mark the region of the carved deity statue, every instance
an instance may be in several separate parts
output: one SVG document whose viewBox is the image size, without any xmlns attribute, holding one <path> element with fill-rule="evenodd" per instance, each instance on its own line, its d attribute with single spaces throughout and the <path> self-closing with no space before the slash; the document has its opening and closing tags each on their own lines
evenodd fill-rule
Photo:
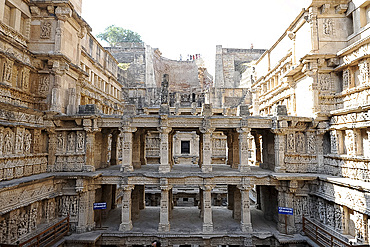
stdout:
<svg viewBox="0 0 370 247">
<path fill-rule="evenodd" d="M 79 150 L 84 149 L 84 136 L 82 132 L 78 132 L 77 137 L 77 147 Z"/>
<path fill-rule="evenodd" d="M 12 130 L 8 129 L 7 129 L 5 133 L 4 140 L 4 153 L 7 154 L 11 154 L 13 151 L 13 134 Z"/>
</svg>

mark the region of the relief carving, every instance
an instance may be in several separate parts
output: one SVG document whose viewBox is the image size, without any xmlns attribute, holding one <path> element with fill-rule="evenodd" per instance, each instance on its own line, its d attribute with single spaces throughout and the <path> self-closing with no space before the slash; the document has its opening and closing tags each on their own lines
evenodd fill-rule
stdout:
<svg viewBox="0 0 370 247">
<path fill-rule="evenodd" d="M 316 151 L 316 138 L 314 133 L 310 132 L 308 132 L 307 135 L 307 152 L 310 153 L 315 153 Z"/>
<path fill-rule="evenodd" d="M 324 35 L 331 36 L 329 35 L 334 35 L 334 20 L 332 19 L 323 19 L 323 31 Z"/>
<path fill-rule="evenodd" d="M 77 135 L 77 148 L 80 152 L 80 150 L 84 150 L 85 140 L 84 133 L 82 132 L 78 132 Z M 122 144 L 119 141 L 118 145 Z"/>
<path fill-rule="evenodd" d="M 333 87 L 333 83 L 334 81 L 330 74 L 319 74 L 318 82 L 319 90 L 327 91 L 332 89 Z"/>
<path fill-rule="evenodd" d="M 5 60 L 3 64 L 3 74 L 2 78 L 3 82 L 6 82 L 11 83 L 13 67 L 14 62 L 10 60 L 6 59 Z"/>
<path fill-rule="evenodd" d="M 360 75 L 360 83 L 367 83 L 369 79 L 369 65 L 366 59 L 364 60 L 363 60 L 358 64 Z"/>
<path fill-rule="evenodd" d="M 57 134 L 57 151 L 60 152 L 64 152 L 65 148 L 65 145 L 64 134 L 61 132 Z"/>
<path fill-rule="evenodd" d="M 49 89 L 50 79 L 49 75 L 43 75 L 45 76 L 40 76 L 39 81 L 39 85 L 38 90 L 41 95 L 46 95 L 48 93 Z"/>
<path fill-rule="evenodd" d="M 76 136 L 74 132 L 70 132 L 68 135 L 67 140 L 68 138 L 68 143 L 67 150 L 71 152 L 74 152 L 76 148 Z"/>
<path fill-rule="evenodd" d="M 50 39 L 51 35 L 51 29 L 52 25 L 50 21 L 45 21 L 41 23 L 41 28 L 40 26 L 41 30 L 40 37 L 42 39 Z"/>
<path fill-rule="evenodd" d="M 294 152 L 295 150 L 295 138 L 294 133 L 291 133 L 287 134 L 287 151 L 290 152 Z"/>
<path fill-rule="evenodd" d="M 306 152 L 305 151 L 305 137 L 303 133 L 299 132 L 298 132 L 296 136 L 297 140 L 296 138 L 296 151 L 302 153 Z"/>
<path fill-rule="evenodd" d="M 4 131 L 4 145 L 3 154 L 9 154 L 13 153 L 14 143 L 14 135 L 13 131 L 9 128 L 6 128 Z"/>
<path fill-rule="evenodd" d="M 350 83 L 351 77 L 350 71 L 351 70 L 347 69 L 343 71 L 343 90 L 348 89 Z"/>
</svg>

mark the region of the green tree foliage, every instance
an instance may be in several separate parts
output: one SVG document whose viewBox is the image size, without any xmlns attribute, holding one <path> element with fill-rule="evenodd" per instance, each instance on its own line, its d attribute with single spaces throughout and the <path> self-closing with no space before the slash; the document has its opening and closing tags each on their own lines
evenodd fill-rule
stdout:
<svg viewBox="0 0 370 247">
<path fill-rule="evenodd" d="M 119 43 L 124 42 L 142 42 L 141 37 L 138 33 L 132 31 L 127 29 L 123 29 L 122 27 L 116 27 L 115 25 L 111 25 L 105 29 L 105 31 L 96 36 L 102 40 L 107 41 L 112 47 L 119 46 Z"/>
</svg>

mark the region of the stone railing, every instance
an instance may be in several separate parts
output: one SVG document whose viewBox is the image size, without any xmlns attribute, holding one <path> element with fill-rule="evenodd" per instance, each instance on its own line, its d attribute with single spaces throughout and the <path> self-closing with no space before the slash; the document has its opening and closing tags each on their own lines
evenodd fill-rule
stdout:
<svg viewBox="0 0 370 247">
<path fill-rule="evenodd" d="M 328 155 L 324 157 L 324 169 L 323 173 L 325 174 L 337 176 L 359 180 L 366 182 L 370 182 L 370 158 L 355 157 L 341 156 L 336 156 Z"/>
<path fill-rule="evenodd" d="M 17 156 L 0 157 L 0 180 L 9 180 L 38 174 L 46 172 L 47 166 L 47 154 L 31 154 L 27 155 Z"/>
</svg>

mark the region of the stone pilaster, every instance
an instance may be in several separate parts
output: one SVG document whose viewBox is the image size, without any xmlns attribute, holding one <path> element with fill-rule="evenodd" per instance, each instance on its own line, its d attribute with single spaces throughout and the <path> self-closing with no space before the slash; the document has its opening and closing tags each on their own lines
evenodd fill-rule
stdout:
<svg viewBox="0 0 370 247">
<path fill-rule="evenodd" d="M 77 179 L 76 184 L 76 190 L 79 194 L 79 204 L 78 223 L 76 227 L 77 234 L 78 233 L 80 233 L 93 230 L 95 226 L 94 217 L 94 211 L 92 206 L 95 201 L 95 191 L 93 187 L 93 185 L 85 185 L 86 181 L 84 181 L 81 179 Z"/>
<path fill-rule="evenodd" d="M 57 137 L 55 129 L 47 129 L 48 139 L 48 169 L 46 169 L 50 172 L 53 172 L 54 170 L 54 166 L 56 159 L 56 155 L 57 141 Z"/>
<path fill-rule="evenodd" d="M 134 185 L 123 185 L 122 187 L 123 191 L 122 206 L 121 219 L 121 223 L 119 227 L 119 231 L 128 231 L 132 229 L 131 209 L 131 203 L 132 205 L 131 198 L 131 193 L 134 188 Z"/>
<path fill-rule="evenodd" d="M 61 97 L 61 89 L 63 74 L 63 72 L 57 69 L 57 70 L 54 76 L 54 84 L 51 93 L 51 100 L 50 111 L 59 113 L 62 112 Z M 59 62 L 54 62 L 55 66 L 57 63 L 59 67 Z"/>
<path fill-rule="evenodd" d="M 55 15 L 58 17 L 57 24 L 55 31 L 55 53 L 62 53 L 63 46 L 62 48 L 62 46 L 64 37 L 63 33 L 65 28 L 64 29 L 65 22 L 72 14 L 72 10 L 68 7 L 57 7 L 55 11 Z"/>
<path fill-rule="evenodd" d="M 247 185 L 243 185 L 239 187 L 241 194 L 241 230 L 244 232 L 252 232 L 252 227 L 250 209 L 250 205 L 249 192 L 251 188 L 251 187 Z"/>
<path fill-rule="evenodd" d="M 285 184 L 281 185 L 277 187 L 278 193 L 278 205 L 279 207 L 283 207 L 294 208 L 294 194 L 298 188 L 298 183 L 296 180 L 291 180 L 293 181 L 290 181 L 288 187 L 287 185 L 288 181 L 284 181 Z M 289 234 L 294 234 L 296 231 L 295 223 L 293 215 L 287 215 L 279 214 L 279 218 L 278 227 L 279 232 Z"/>
<path fill-rule="evenodd" d="M 203 154 L 202 155 L 203 160 L 202 167 L 202 172 L 212 172 L 212 167 L 211 163 L 212 159 L 212 133 L 214 130 L 215 129 L 208 128 L 203 131 L 203 141 L 202 150 Z"/>
<path fill-rule="evenodd" d="M 171 148 L 169 144 L 169 133 L 171 132 L 172 128 L 166 127 L 161 127 L 160 129 L 159 127 L 160 135 L 160 161 L 159 172 L 164 173 L 170 172 L 171 168 L 170 163 L 170 153 L 171 153 L 169 149 Z"/>
<path fill-rule="evenodd" d="M 285 172 L 286 169 L 284 160 L 285 154 L 286 137 L 286 133 L 276 130 L 275 133 L 274 141 L 275 161 L 275 172 Z"/>
<path fill-rule="evenodd" d="M 249 172 L 250 170 L 250 166 L 248 161 L 249 159 L 248 141 L 248 137 L 250 133 L 250 129 L 248 128 L 243 128 L 245 127 L 238 129 L 239 135 L 239 171 L 242 172 Z"/>
<path fill-rule="evenodd" d="M 121 171 L 128 172 L 130 172 L 134 170 L 132 159 L 133 139 L 133 132 L 137 131 L 136 130 L 135 128 L 126 127 L 121 131 L 123 131 L 122 136 L 122 164 Z"/>
<path fill-rule="evenodd" d="M 117 165 L 119 163 L 118 156 L 118 151 L 119 153 L 118 147 L 119 133 L 119 131 L 113 131 L 112 135 L 111 150 L 111 155 L 110 164 L 113 165 Z"/>
<path fill-rule="evenodd" d="M 323 173 L 324 171 L 324 154 L 323 145 L 324 131 L 317 131 L 316 140 L 316 147 L 317 165 L 317 170 L 319 173 Z"/>
<path fill-rule="evenodd" d="M 141 167 L 141 149 L 143 148 L 142 145 L 141 141 L 142 130 L 137 130 L 133 135 L 133 141 L 132 158 L 132 162 L 134 169 L 137 169 Z"/>
<path fill-rule="evenodd" d="M 95 165 L 94 161 L 95 151 L 95 133 L 101 130 L 97 128 L 96 119 L 84 119 L 83 122 L 84 129 L 86 133 L 86 161 L 85 165 L 83 169 L 85 171 L 95 171 Z"/>
<path fill-rule="evenodd" d="M 169 200 L 169 192 L 172 188 L 172 186 L 168 184 L 167 180 L 165 179 L 161 179 L 161 187 L 160 185 L 161 191 L 160 211 L 160 220 L 158 228 L 158 231 L 162 232 L 166 232 L 170 230 L 170 219 L 169 221 L 170 216 L 170 212 L 171 204 Z"/>
<path fill-rule="evenodd" d="M 204 185 L 202 189 L 203 189 L 203 232 L 212 232 L 213 230 L 212 210 L 211 203 L 211 192 L 214 187 L 214 185 Z"/>
</svg>

